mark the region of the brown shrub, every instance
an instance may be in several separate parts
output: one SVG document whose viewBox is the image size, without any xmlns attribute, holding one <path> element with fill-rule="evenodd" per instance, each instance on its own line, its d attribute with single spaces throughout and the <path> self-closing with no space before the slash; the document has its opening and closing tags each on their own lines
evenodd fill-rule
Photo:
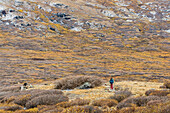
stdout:
<svg viewBox="0 0 170 113">
<path fill-rule="evenodd" d="M 0 103 L 6 94 L 7 95 L 12 92 L 0 92 Z"/>
<path fill-rule="evenodd" d="M 130 97 L 124 100 L 117 105 L 117 108 L 120 109 L 124 107 L 127 107 L 125 106 L 130 104 L 128 103 L 132 104 L 130 103 L 135 104 L 138 106 L 143 106 L 147 105 L 148 102 L 152 100 L 160 100 L 165 101 L 165 102 L 169 100 L 169 98 L 168 97 L 164 97 L 152 96 L 143 96 L 139 97 Z"/>
<path fill-rule="evenodd" d="M 15 101 L 13 102 L 19 105 L 25 106 L 26 103 L 30 100 L 36 97 L 43 95 L 48 95 L 46 94 L 51 95 L 55 95 L 53 94 L 58 95 L 63 94 L 63 93 L 62 91 L 54 90 L 55 89 L 49 90 L 43 90 L 33 89 L 35 90 L 30 90 L 22 91 L 14 93 L 10 93 L 9 95 L 4 96 L 2 100 L 0 101 L 3 102 L 3 103 L 8 101 L 12 98 L 15 98 L 10 102 Z"/>
<path fill-rule="evenodd" d="M 61 113 L 69 113 L 67 112 L 72 113 L 104 113 L 104 112 L 96 107 L 92 106 L 75 106 L 71 107 L 67 109 L 63 112 Z"/>
<path fill-rule="evenodd" d="M 59 94 L 63 94 L 63 92 L 58 90 L 52 89 L 50 90 L 41 90 L 37 92 L 33 92 L 31 95 L 31 99 L 32 99 L 39 96 L 44 95 L 52 95 L 55 94 L 53 95 L 57 94 L 55 95 Z"/>
<path fill-rule="evenodd" d="M 153 89 L 151 89 L 145 92 L 146 97 L 147 96 L 149 96 L 152 92 L 156 91 Z"/>
<path fill-rule="evenodd" d="M 111 95 L 110 99 L 114 99 L 118 101 L 119 102 L 120 102 L 126 98 L 127 98 L 126 95 L 120 94 L 112 96 Z"/>
<path fill-rule="evenodd" d="M 78 98 L 69 102 L 62 102 L 57 104 L 57 106 L 65 108 L 77 105 L 80 106 L 89 105 L 90 101 L 91 100 L 86 99 L 82 99 Z"/>
<path fill-rule="evenodd" d="M 43 111 L 38 112 L 40 113 L 63 113 L 61 112 L 65 109 L 61 108 L 54 108 L 54 109 Z"/>
<path fill-rule="evenodd" d="M 55 105 L 39 105 L 38 107 L 39 113 L 61 113 L 64 109 L 65 108 L 58 107 Z"/>
<path fill-rule="evenodd" d="M 168 102 L 159 104 L 151 106 L 148 106 L 141 109 L 136 110 L 137 113 L 169 113 L 170 111 L 170 101 Z"/>
<path fill-rule="evenodd" d="M 5 111 L 12 111 L 21 110 L 22 108 L 20 106 L 16 105 L 14 106 L 10 106 L 6 108 L 5 107 Z"/>
<path fill-rule="evenodd" d="M 52 105 L 62 102 L 70 100 L 68 98 L 68 97 L 61 95 L 43 95 L 36 97 L 32 99 L 26 103 L 26 108 L 32 108 L 37 106 L 38 105 Z"/>
<path fill-rule="evenodd" d="M 119 109 L 119 113 L 134 113 L 136 109 L 137 108 L 127 105 L 128 106 L 124 108 L 120 110 Z"/>
<path fill-rule="evenodd" d="M 30 109 L 22 110 L 18 110 L 13 113 L 39 113 L 38 108 L 32 108 Z"/>
<path fill-rule="evenodd" d="M 145 95 L 150 96 L 150 95 L 159 96 L 168 96 L 166 95 L 170 94 L 170 90 L 149 90 L 145 92 Z"/>
<path fill-rule="evenodd" d="M 92 105 L 97 106 L 107 106 L 110 107 L 115 106 L 119 103 L 115 100 L 113 99 L 101 99 L 99 100 L 94 100 L 92 104 Z"/>
<path fill-rule="evenodd" d="M 120 110 L 116 110 L 120 113 L 169 113 L 170 111 L 170 101 L 167 101 L 169 102 L 159 104 L 153 105 L 142 107 L 131 107 L 123 108 Z"/>
<path fill-rule="evenodd" d="M 58 107 L 67 108 L 72 106 L 72 103 L 70 102 L 60 102 L 62 103 L 58 103 L 57 106 Z"/>
<path fill-rule="evenodd" d="M 152 100 L 148 102 L 147 105 L 148 106 L 158 105 L 158 104 L 162 103 L 162 100 Z"/>
<path fill-rule="evenodd" d="M 80 105 L 78 106 L 88 105 L 90 102 L 90 100 L 86 99 L 82 99 L 78 98 L 76 99 L 71 101 L 70 103 L 73 105 Z"/>
<path fill-rule="evenodd" d="M 170 104 L 168 105 L 167 105 L 161 108 L 163 109 L 159 110 L 160 113 L 170 113 Z"/>
<path fill-rule="evenodd" d="M 30 98 L 32 96 L 29 94 L 25 95 L 22 95 L 17 97 L 14 101 L 14 103 L 22 106 L 26 106 L 25 105 Z"/>
<path fill-rule="evenodd" d="M 129 91 L 118 91 L 116 92 L 115 92 L 114 96 L 109 97 L 110 99 L 114 99 L 118 101 L 119 102 L 120 102 L 126 98 L 132 95 L 133 94 Z"/>
<path fill-rule="evenodd" d="M 94 87 L 102 85 L 103 82 L 102 79 L 101 79 L 97 77 L 83 76 L 74 76 L 70 77 L 67 77 L 63 79 L 59 80 L 58 79 L 55 83 L 55 89 L 73 89 L 85 83 L 86 82 L 87 82 L 91 83 L 92 87 Z"/>
<path fill-rule="evenodd" d="M 136 105 L 137 104 L 129 103 L 120 103 L 117 105 L 117 109 L 120 109 L 130 107 L 135 107 Z"/>
<path fill-rule="evenodd" d="M 11 87 L 6 87 L 2 89 L 0 89 L 0 92 L 18 92 L 22 89 L 20 87 L 22 86 L 9 86 Z"/>
<path fill-rule="evenodd" d="M 19 96 L 31 94 L 34 92 L 39 92 L 41 90 L 28 90 L 24 91 L 16 92 L 10 93 L 8 94 L 3 96 L 1 102 L 2 103 L 6 102 L 6 100 L 7 102 L 9 98 L 13 97 L 17 98 Z"/>
</svg>

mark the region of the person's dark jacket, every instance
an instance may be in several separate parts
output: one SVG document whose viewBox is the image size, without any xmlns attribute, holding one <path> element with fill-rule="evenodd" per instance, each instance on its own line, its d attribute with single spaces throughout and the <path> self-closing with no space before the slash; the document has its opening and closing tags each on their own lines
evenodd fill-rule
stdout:
<svg viewBox="0 0 170 113">
<path fill-rule="evenodd" d="M 109 82 L 111 83 L 109 84 L 113 84 L 114 82 L 113 78 L 111 78 Z"/>
</svg>

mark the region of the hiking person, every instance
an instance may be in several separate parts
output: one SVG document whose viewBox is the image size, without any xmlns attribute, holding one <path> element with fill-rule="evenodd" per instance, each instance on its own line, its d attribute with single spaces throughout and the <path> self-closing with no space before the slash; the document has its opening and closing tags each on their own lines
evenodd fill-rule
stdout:
<svg viewBox="0 0 170 113">
<path fill-rule="evenodd" d="M 110 88 L 113 89 L 113 85 L 114 81 L 112 77 L 111 76 L 109 83 L 110 81 Z"/>
</svg>

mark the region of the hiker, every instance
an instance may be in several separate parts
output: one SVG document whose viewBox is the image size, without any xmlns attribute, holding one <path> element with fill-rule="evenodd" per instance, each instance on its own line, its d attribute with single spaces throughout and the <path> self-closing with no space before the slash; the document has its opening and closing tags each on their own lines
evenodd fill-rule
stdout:
<svg viewBox="0 0 170 113">
<path fill-rule="evenodd" d="M 110 88 L 113 89 L 113 85 L 114 81 L 112 77 L 111 76 L 109 83 L 110 81 Z"/>
</svg>

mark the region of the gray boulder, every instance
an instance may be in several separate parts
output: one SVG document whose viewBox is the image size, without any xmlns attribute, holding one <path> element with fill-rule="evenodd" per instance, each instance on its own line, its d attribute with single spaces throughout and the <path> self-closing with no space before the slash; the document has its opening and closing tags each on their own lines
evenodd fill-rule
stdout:
<svg viewBox="0 0 170 113">
<path fill-rule="evenodd" d="M 85 82 L 85 83 L 75 89 L 85 89 L 92 88 L 92 87 L 91 83 L 87 82 Z"/>
</svg>

